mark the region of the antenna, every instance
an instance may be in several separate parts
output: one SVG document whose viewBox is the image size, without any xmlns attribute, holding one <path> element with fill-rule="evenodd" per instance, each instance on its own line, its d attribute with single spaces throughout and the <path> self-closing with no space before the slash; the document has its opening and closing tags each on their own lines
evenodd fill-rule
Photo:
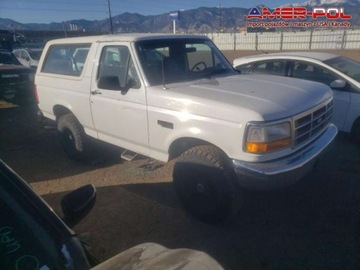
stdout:
<svg viewBox="0 0 360 270">
<path fill-rule="evenodd" d="M 164 56 L 161 57 L 162 74 L 163 90 L 164 90 L 168 89 L 165 84 L 165 78 L 164 63 Z"/>
<path fill-rule="evenodd" d="M 219 31 L 221 34 L 222 30 L 222 5 L 221 4 L 218 6 L 219 10 Z"/>
</svg>

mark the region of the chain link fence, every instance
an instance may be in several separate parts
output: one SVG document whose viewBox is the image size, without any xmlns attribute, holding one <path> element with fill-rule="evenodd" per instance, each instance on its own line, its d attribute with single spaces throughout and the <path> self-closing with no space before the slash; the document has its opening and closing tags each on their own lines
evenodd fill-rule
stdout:
<svg viewBox="0 0 360 270">
<path fill-rule="evenodd" d="M 276 32 L 254 33 L 209 33 L 205 35 L 212 39 L 217 46 L 222 50 L 293 50 L 299 50 L 342 49 L 360 49 L 360 30 L 356 29 L 348 29 L 344 30 L 313 30 L 298 32 Z"/>
</svg>

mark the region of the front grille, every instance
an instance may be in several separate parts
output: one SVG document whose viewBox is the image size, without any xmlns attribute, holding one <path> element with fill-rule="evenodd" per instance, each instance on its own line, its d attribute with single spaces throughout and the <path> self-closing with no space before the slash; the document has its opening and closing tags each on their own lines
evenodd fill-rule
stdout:
<svg viewBox="0 0 360 270">
<path fill-rule="evenodd" d="M 310 140 L 315 137 L 324 130 L 327 126 L 331 119 L 333 107 L 333 100 L 327 104 L 321 107 L 308 112 L 298 118 L 295 118 L 294 123 L 295 128 L 294 143 L 295 147 L 300 145 Z"/>
</svg>

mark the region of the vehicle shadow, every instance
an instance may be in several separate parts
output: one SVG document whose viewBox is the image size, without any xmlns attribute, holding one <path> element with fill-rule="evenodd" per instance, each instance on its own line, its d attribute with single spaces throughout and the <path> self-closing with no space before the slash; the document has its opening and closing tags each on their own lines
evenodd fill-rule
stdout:
<svg viewBox="0 0 360 270">
<path fill-rule="evenodd" d="M 56 137 L 56 129 L 48 123 L 36 121 L 36 107 L 22 107 L 0 108 L 0 157 L 29 182 L 47 181 L 66 177 L 78 184 L 83 177 L 86 181 L 99 183 L 96 205 L 86 218 L 73 228 L 101 262 L 134 245 L 146 242 L 155 242 L 170 248 L 190 248 L 205 251 L 228 269 L 360 269 L 360 241 L 359 237 L 360 213 L 360 146 L 349 141 L 346 135 L 340 133 L 335 142 L 319 162 L 316 170 L 298 183 L 282 190 L 264 192 L 244 191 L 245 198 L 243 206 L 233 219 L 223 224 L 212 225 L 201 222 L 186 214 L 178 200 L 171 182 L 171 163 L 164 166 L 151 162 L 135 161 L 128 163 L 128 167 L 112 166 L 121 162 L 119 152 L 111 146 L 107 155 L 104 151 L 99 152 L 100 160 L 94 163 L 85 164 L 69 160 L 63 152 Z M 60 213 L 59 204 L 63 193 L 50 189 L 54 193 L 43 196 L 56 212 Z M 114 180 L 111 186 L 102 186 L 102 181 L 108 178 Z M 80 177 L 76 176 L 86 172 L 94 172 Z M 60 181 L 59 186 L 65 185 Z M 107 167 L 107 171 L 101 169 Z"/>
<path fill-rule="evenodd" d="M 71 160 L 65 154 L 59 142 L 58 137 L 57 130 L 54 122 L 39 117 L 37 106 L 32 103 L 22 106 L 13 105 L 0 102 L 0 158 L 2 159 L 16 171 L 21 172 L 21 175 L 30 182 L 37 182 L 67 177 L 109 166 L 122 163 L 121 154 L 121 149 L 93 140 L 89 139 L 92 151 L 87 160 L 83 162 Z"/>
</svg>

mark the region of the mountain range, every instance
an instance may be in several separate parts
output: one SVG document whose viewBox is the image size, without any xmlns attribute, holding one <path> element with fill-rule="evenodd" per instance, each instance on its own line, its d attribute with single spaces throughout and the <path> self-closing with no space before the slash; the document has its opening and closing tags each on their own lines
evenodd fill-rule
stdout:
<svg viewBox="0 0 360 270">
<path fill-rule="evenodd" d="M 233 8 L 205 7 L 201 7 L 196 9 L 181 11 L 177 25 L 178 32 L 184 32 L 191 33 L 195 32 L 199 33 L 224 31 L 225 32 L 233 32 L 239 27 L 245 27 L 246 21 L 246 17 L 249 13 L 250 9 L 237 7 Z M 31 23 L 23 24 L 10 19 L 0 18 L 0 29 L 23 31 L 81 31 L 101 33 L 109 33 L 110 29 L 110 25 L 109 18 L 94 21 L 81 19 L 61 22 L 45 24 Z M 146 16 L 135 13 L 125 13 L 118 15 L 112 17 L 114 33 L 127 32 L 171 32 L 173 27 L 170 15 L 171 11 L 168 13 L 158 15 Z M 285 5 L 288 6 L 324 7 L 343 7 L 346 13 L 352 15 L 351 26 L 360 26 L 360 0 L 309 0 L 309 1 L 293 4 Z M 262 5 L 257 7 L 263 7 Z"/>
<path fill-rule="evenodd" d="M 360 3 L 360 1 L 358 0 L 309 0 L 304 2 L 292 4 L 285 5 L 288 6 L 309 6 L 313 7 L 326 6 L 330 6 L 334 7 L 339 6 L 358 6 Z"/>
</svg>

